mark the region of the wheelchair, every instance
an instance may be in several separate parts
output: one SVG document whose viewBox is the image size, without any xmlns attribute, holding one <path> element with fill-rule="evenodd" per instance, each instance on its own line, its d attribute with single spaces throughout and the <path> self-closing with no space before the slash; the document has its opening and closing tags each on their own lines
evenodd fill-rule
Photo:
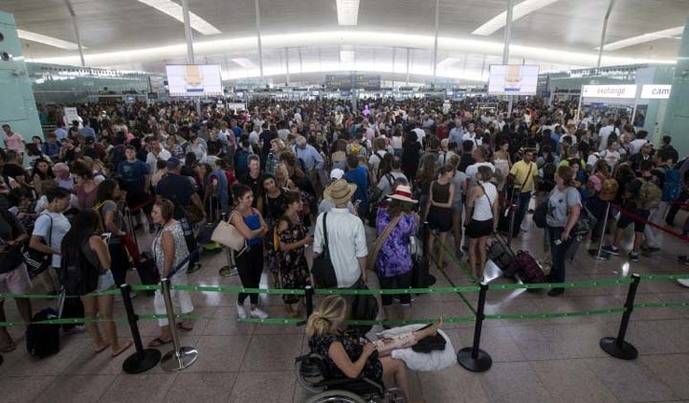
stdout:
<svg viewBox="0 0 689 403">
<path fill-rule="evenodd" d="M 403 393 L 397 388 L 386 388 L 380 383 L 365 377 L 351 379 L 344 377 L 326 377 L 327 370 L 323 358 L 317 354 L 309 353 L 295 359 L 295 364 L 298 382 L 309 392 L 313 394 L 305 403 L 406 403 L 406 399 Z"/>
</svg>

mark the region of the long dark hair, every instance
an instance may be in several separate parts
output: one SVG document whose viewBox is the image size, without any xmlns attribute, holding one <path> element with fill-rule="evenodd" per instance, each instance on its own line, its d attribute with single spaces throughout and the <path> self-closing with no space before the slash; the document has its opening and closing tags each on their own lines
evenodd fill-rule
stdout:
<svg viewBox="0 0 689 403">
<path fill-rule="evenodd" d="M 83 209 L 74 218 L 70 229 L 65 235 L 62 241 L 61 248 L 63 258 L 71 259 L 72 258 L 79 259 L 82 246 L 93 235 L 101 232 L 101 228 L 99 216 L 93 209 Z"/>
<path fill-rule="evenodd" d="M 42 158 L 39 158 L 35 160 L 35 161 L 32 168 L 32 172 L 35 176 L 37 173 L 41 181 L 46 179 L 55 178 L 55 177 L 52 171 L 50 164 L 46 159 Z M 48 170 L 45 174 L 38 170 L 38 165 L 41 163 L 46 163 L 48 166 Z"/>
<path fill-rule="evenodd" d="M 110 200 L 115 201 L 114 193 L 116 188 L 118 187 L 118 183 L 114 180 L 110 179 L 106 179 L 98 185 L 97 190 L 96 200 L 96 204 L 100 204 L 106 201 Z"/>
</svg>

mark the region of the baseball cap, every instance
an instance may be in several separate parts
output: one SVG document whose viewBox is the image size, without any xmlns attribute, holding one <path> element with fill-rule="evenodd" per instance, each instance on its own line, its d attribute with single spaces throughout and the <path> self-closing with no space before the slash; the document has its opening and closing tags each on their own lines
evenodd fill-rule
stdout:
<svg viewBox="0 0 689 403">
<path fill-rule="evenodd" d="M 330 174 L 330 178 L 333 179 L 337 180 L 342 179 L 343 175 L 344 177 L 344 172 L 342 169 L 338 168 L 335 168 L 331 170 Z"/>
</svg>

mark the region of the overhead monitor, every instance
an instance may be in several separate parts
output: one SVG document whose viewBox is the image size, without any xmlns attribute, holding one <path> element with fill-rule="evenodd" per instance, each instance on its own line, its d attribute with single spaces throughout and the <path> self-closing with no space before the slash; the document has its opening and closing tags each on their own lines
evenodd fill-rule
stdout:
<svg viewBox="0 0 689 403">
<path fill-rule="evenodd" d="M 490 65 L 489 76 L 488 93 L 495 95 L 536 95 L 539 70 L 539 65 Z"/>
<path fill-rule="evenodd" d="M 223 95 L 222 83 L 220 69 L 220 65 L 202 65 L 190 64 L 188 65 L 167 65 L 166 68 L 168 87 L 170 96 L 219 96 Z"/>
</svg>

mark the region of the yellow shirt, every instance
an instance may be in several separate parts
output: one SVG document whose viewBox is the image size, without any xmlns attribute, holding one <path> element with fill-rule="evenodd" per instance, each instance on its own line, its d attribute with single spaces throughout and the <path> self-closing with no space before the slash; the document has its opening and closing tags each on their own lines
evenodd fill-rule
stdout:
<svg viewBox="0 0 689 403">
<path fill-rule="evenodd" d="M 521 186 L 521 192 L 533 192 L 535 183 L 538 173 L 538 168 L 534 162 L 526 163 L 522 160 L 520 160 L 511 167 L 510 174 L 514 176 L 514 182 L 516 186 Z M 531 178 L 528 178 L 530 174 Z"/>
</svg>

